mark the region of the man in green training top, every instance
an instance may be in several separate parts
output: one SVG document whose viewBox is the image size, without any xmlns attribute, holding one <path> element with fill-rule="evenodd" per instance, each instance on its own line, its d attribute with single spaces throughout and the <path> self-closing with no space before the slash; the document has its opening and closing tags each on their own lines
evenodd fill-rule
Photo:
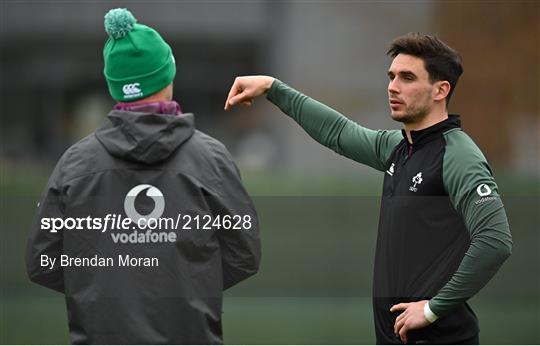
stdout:
<svg viewBox="0 0 540 346">
<path fill-rule="evenodd" d="M 459 115 L 448 115 L 448 103 L 463 71 L 459 54 L 436 37 L 417 33 L 411 33 L 393 40 L 388 51 L 393 60 L 388 70 L 388 95 L 392 118 L 405 126 L 403 130 L 370 130 L 359 125 L 332 109 L 304 95 L 276 79 L 266 76 L 239 77 L 235 80 L 225 104 L 225 110 L 239 103 L 251 105 L 255 97 L 266 93 L 268 99 L 296 121 L 314 139 L 342 155 L 385 173 L 383 188 L 373 281 L 373 306 L 377 343 L 392 344 L 401 342 L 415 344 L 473 344 L 479 342 L 477 318 L 466 302 L 488 282 L 511 253 L 512 243 L 507 217 L 488 163 L 479 148 L 462 130 Z"/>
</svg>

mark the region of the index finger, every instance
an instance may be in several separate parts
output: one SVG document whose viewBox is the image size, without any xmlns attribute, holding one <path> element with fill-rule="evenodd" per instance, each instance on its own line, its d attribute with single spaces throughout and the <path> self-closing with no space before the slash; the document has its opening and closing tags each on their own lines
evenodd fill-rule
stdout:
<svg viewBox="0 0 540 346">
<path fill-rule="evenodd" d="M 229 92 L 226 100 L 224 109 L 227 110 L 230 108 L 230 104 L 229 103 L 230 99 L 238 94 L 242 91 L 239 85 L 238 79 L 234 79 L 236 80 L 234 81 Z"/>
<path fill-rule="evenodd" d="M 400 303 L 391 307 L 390 312 L 392 312 L 404 310 L 408 308 L 409 303 Z"/>
</svg>

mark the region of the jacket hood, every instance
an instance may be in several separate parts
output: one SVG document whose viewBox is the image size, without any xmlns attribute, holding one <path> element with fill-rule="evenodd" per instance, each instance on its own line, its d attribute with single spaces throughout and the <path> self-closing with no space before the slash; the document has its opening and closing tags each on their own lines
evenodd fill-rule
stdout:
<svg viewBox="0 0 540 346">
<path fill-rule="evenodd" d="M 121 159 L 151 164 L 165 160 L 180 146 L 194 134 L 194 119 L 193 114 L 171 115 L 112 110 L 95 133 L 97 138 L 110 154 Z"/>
</svg>

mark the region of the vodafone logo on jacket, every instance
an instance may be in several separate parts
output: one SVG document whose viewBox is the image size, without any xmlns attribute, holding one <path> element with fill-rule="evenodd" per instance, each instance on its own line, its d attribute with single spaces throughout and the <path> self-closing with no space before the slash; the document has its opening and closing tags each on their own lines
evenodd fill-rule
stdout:
<svg viewBox="0 0 540 346">
<path fill-rule="evenodd" d="M 147 221 L 151 219 L 158 219 L 163 214 L 165 207 L 165 203 L 163 193 L 156 187 L 152 185 L 146 184 L 142 184 L 134 187 L 128 192 L 125 198 L 124 203 L 124 209 L 127 217 L 131 219 L 133 222 L 138 223 L 140 219 L 144 219 Z M 146 215 L 142 215 L 136 210 L 135 205 L 135 201 L 138 195 L 146 189 L 146 196 L 152 198 L 154 202 L 154 209 Z"/>
</svg>

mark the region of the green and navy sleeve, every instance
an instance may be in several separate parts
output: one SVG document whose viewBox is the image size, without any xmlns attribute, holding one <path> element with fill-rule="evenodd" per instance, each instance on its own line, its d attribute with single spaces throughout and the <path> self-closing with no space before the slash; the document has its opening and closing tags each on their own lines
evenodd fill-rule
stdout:
<svg viewBox="0 0 540 346">
<path fill-rule="evenodd" d="M 305 95 L 276 79 L 267 95 L 267 99 L 277 106 L 294 120 L 315 140 L 339 154 L 382 171 L 386 169 L 386 163 L 394 148 L 403 138 L 400 130 L 373 130 L 365 128 L 347 118 L 333 109 Z"/>
<path fill-rule="evenodd" d="M 470 234 L 471 243 L 464 257 L 457 270 L 446 285 L 429 302 L 430 309 L 439 317 L 443 316 L 457 306 L 473 296 L 491 279 L 511 253 L 512 245 L 512 239 L 506 213 L 488 163 L 478 147 L 463 131 L 456 129 L 445 132 L 446 147 L 443 164 L 443 179 L 446 190 L 455 209 L 461 216 Z"/>
</svg>

